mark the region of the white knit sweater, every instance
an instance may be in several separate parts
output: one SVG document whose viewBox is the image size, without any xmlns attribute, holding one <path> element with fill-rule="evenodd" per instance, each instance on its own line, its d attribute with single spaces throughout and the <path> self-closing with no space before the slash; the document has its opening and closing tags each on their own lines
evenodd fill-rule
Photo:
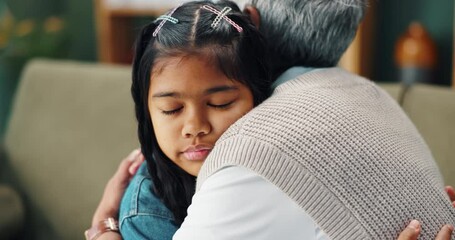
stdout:
<svg viewBox="0 0 455 240">
<path fill-rule="evenodd" d="M 442 178 L 427 146 L 410 120 L 390 96 L 370 81 L 337 68 L 333 68 L 304 74 L 279 86 L 270 98 L 234 124 L 221 138 L 201 169 L 198 179 L 198 190 L 208 176 L 226 166 L 238 165 L 251 169 L 278 187 L 303 208 L 332 239 L 395 239 L 411 219 L 419 219 L 423 224 L 421 239 L 432 239 L 444 224 L 455 224 L 455 211 L 452 207 L 444 190 Z"/>
</svg>

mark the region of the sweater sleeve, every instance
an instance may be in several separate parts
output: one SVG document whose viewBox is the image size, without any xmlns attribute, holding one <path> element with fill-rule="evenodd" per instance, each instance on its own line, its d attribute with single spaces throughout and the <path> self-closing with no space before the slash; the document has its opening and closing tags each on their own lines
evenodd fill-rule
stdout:
<svg viewBox="0 0 455 240">
<path fill-rule="evenodd" d="M 181 227 L 174 236 L 173 240 L 194 239 L 202 240 L 217 239 L 256 239 L 260 240 L 275 239 L 324 239 L 325 236 L 310 217 L 279 189 L 258 175 L 242 167 L 226 167 L 212 175 L 205 181 L 193 198 L 193 202 L 188 211 L 188 215 Z"/>
</svg>

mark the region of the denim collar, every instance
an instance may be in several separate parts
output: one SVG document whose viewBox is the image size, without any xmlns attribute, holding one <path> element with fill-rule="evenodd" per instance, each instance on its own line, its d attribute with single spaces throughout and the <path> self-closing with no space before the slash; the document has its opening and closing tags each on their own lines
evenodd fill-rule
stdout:
<svg viewBox="0 0 455 240">
<path fill-rule="evenodd" d="M 298 76 L 311 71 L 315 69 L 316 68 L 297 66 L 296 66 L 288 69 L 277 78 L 272 85 L 272 89 L 274 89 L 280 85 L 284 83 L 297 77 Z"/>
</svg>

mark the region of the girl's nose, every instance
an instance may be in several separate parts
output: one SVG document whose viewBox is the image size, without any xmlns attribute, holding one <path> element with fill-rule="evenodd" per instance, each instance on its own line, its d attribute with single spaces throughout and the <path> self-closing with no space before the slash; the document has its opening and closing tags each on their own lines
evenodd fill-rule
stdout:
<svg viewBox="0 0 455 240">
<path fill-rule="evenodd" d="M 182 129 L 182 133 L 183 137 L 190 138 L 198 137 L 206 135 L 211 132 L 211 126 L 207 117 L 204 113 L 197 111 L 193 112 L 195 113 L 190 114 L 186 120 Z"/>
</svg>

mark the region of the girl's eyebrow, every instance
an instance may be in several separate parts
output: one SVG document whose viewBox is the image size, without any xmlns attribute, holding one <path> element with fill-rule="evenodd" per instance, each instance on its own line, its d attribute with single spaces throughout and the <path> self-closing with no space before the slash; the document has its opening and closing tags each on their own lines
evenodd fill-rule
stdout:
<svg viewBox="0 0 455 240">
<path fill-rule="evenodd" d="M 204 91 L 204 95 L 207 95 L 219 92 L 230 91 L 238 90 L 238 87 L 234 86 L 219 86 L 211 88 L 210 88 Z"/>
<path fill-rule="evenodd" d="M 176 98 L 180 98 L 181 96 L 181 94 L 174 92 L 158 92 L 151 96 L 154 98 L 172 97 Z"/>
<path fill-rule="evenodd" d="M 207 89 L 204 91 L 204 95 L 208 95 L 213 94 L 219 92 L 233 91 L 238 90 L 238 87 L 234 86 L 218 86 L 211 88 Z M 159 98 L 168 97 L 181 98 L 182 96 L 182 94 L 175 92 L 159 92 L 152 95 L 153 98 Z"/>
</svg>

